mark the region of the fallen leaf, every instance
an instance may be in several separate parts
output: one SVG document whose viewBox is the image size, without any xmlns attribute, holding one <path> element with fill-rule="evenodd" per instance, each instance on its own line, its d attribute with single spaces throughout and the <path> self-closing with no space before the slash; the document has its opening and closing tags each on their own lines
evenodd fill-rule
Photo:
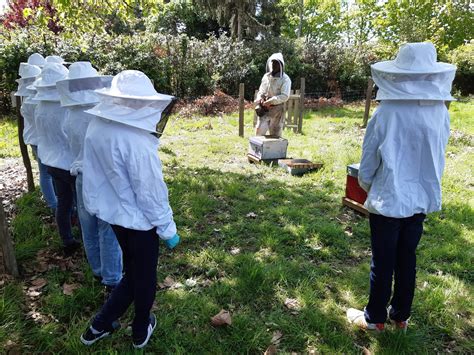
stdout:
<svg viewBox="0 0 474 355">
<path fill-rule="evenodd" d="M 202 287 L 207 287 L 211 285 L 212 285 L 212 281 L 208 279 L 205 279 L 201 284 Z"/>
<path fill-rule="evenodd" d="M 277 353 L 277 347 L 273 344 L 269 346 L 265 352 L 264 355 L 276 355 Z"/>
<path fill-rule="evenodd" d="M 42 288 L 48 283 L 47 280 L 46 280 L 42 278 L 40 278 L 33 280 L 31 283 L 32 286 L 28 288 L 30 289 L 28 290 L 38 290 Z"/>
<path fill-rule="evenodd" d="M 246 217 L 249 218 L 255 219 L 257 216 L 257 214 L 253 212 L 248 212 L 250 213 L 246 214 Z"/>
<path fill-rule="evenodd" d="M 173 287 L 176 283 L 176 282 L 171 276 L 167 276 L 164 280 L 163 283 L 160 283 L 158 284 L 161 289 L 168 288 L 169 288 Z"/>
<path fill-rule="evenodd" d="M 39 262 L 38 265 L 37 270 L 39 273 L 43 273 L 47 271 L 48 271 L 49 267 L 49 264 L 45 262 Z"/>
<path fill-rule="evenodd" d="M 230 250 L 231 255 L 238 255 L 240 252 L 241 251 L 240 248 L 234 247 Z"/>
<path fill-rule="evenodd" d="M 301 307 L 301 306 L 298 300 L 296 299 L 287 298 L 284 302 L 284 305 L 289 309 L 295 311 L 299 311 Z"/>
<path fill-rule="evenodd" d="M 35 298 L 41 295 L 41 292 L 40 292 L 33 290 L 28 290 L 26 294 L 28 297 Z"/>
<path fill-rule="evenodd" d="M 78 284 L 70 284 L 64 283 L 63 286 L 63 294 L 66 295 L 71 296 L 73 293 L 75 289 L 79 288 L 80 285 Z"/>
<path fill-rule="evenodd" d="M 284 334 L 280 331 L 278 330 L 274 332 L 273 333 L 272 337 L 271 342 L 273 345 L 277 345 L 279 344 L 281 339 L 283 335 Z"/>
<path fill-rule="evenodd" d="M 197 285 L 197 281 L 193 279 L 189 278 L 191 279 L 187 279 L 185 282 L 185 284 L 186 286 L 191 288 Z"/>
<path fill-rule="evenodd" d="M 231 325 L 232 323 L 231 316 L 229 312 L 223 309 L 220 312 L 211 318 L 211 324 L 218 327 L 221 326 Z"/>
</svg>

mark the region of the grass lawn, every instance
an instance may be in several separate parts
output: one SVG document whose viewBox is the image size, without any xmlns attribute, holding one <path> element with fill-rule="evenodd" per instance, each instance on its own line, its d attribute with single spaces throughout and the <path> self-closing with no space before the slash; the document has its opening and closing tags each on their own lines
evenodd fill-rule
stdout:
<svg viewBox="0 0 474 355">
<path fill-rule="evenodd" d="M 474 101 L 453 103 L 452 108 L 452 136 L 449 143 L 443 187 L 444 207 L 442 212 L 429 215 L 425 224 L 425 233 L 419 247 L 417 287 L 410 327 L 406 335 L 390 330 L 378 336 L 359 331 L 346 323 L 345 310 L 349 307 L 363 307 L 367 301 L 370 252 L 368 220 L 340 206 L 344 192 L 346 164 L 359 162 L 364 131 L 358 127 L 362 120 L 363 106 L 349 106 L 306 113 L 303 126 L 304 134 L 284 133 L 290 142 L 288 155 L 324 163 L 324 169 L 300 178 L 290 176 L 278 168 L 248 164 L 246 154 L 251 128 L 252 112 L 246 113 L 246 139 L 238 138 L 237 115 L 218 118 L 175 119 L 170 122 L 161 143 L 160 154 L 182 243 L 175 251 L 162 250 L 158 270 L 160 283 L 168 276 L 185 286 L 159 290 L 156 299 L 157 330 L 146 351 L 158 353 L 263 353 L 274 342 L 282 353 L 360 353 L 365 349 L 380 354 L 419 353 L 474 353 L 473 281 L 474 205 Z M 47 284 L 31 295 L 32 277 L 0 286 L 0 343 L 27 352 L 83 353 L 87 350 L 100 353 L 132 353 L 129 332 L 126 328 L 90 348 L 85 348 L 78 338 L 102 302 L 101 287 L 94 281 L 84 258 L 64 261 L 53 253 L 59 249 L 59 239 L 38 193 L 24 195 L 18 202 L 19 213 L 13 222 L 17 256 L 24 272 L 45 280 Z M 210 318 L 222 309 L 230 310 L 233 325 L 224 328 L 211 327 Z M 284 303 L 287 298 L 297 299 L 298 310 L 289 310 Z M 77 285 L 72 295 L 63 295 L 63 283 Z M 16 149 L 1 146 L 0 156 L 16 155 Z M 198 282 L 194 287 L 186 286 L 188 278 Z M 128 314 L 122 321 L 128 323 Z"/>
</svg>

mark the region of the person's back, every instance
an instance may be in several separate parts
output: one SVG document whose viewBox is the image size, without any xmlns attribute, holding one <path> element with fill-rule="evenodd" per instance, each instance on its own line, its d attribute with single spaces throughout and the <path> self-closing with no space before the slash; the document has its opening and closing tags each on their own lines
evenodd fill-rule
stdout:
<svg viewBox="0 0 474 355">
<path fill-rule="evenodd" d="M 361 184 L 371 180 L 376 156 L 380 156 L 380 166 L 378 166 L 370 188 L 366 204 L 369 211 L 391 217 L 399 218 L 412 216 L 417 213 L 428 213 L 439 210 L 441 206 L 441 178 L 444 167 L 444 159 L 445 149 L 449 135 L 449 115 L 445 105 L 442 101 L 397 100 L 387 101 L 381 102 L 367 128 L 367 135 L 373 138 L 365 142 L 365 147 L 370 153 L 364 155 L 359 173 Z"/>
<path fill-rule="evenodd" d="M 168 199 L 168 190 L 163 179 L 161 163 L 157 153 L 159 141 L 156 135 L 156 127 L 163 111 L 171 102 L 174 97 L 157 93 L 148 77 L 143 72 L 128 70 L 120 73 L 113 78 L 110 89 L 97 90 L 101 97 L 100 103 L 86 112 L 98 116 L 90 122 L 84 143 L 83 184 L 83 196 L 87 210 L 101 219 L 111 224 L 123 253 L 124 276 L 103 307 L 96 315 L 92 323 L 81 336 L 81 342 L 86 345 L 91 345 L 117 329 L 117 322 L 133 301 L 135 313 L 132 325 L 132 340 L 134 348 L 143 348 L 148 342 L 157 324 L 157 318 L 150 312 L 155 298 L 157 280 L 156 273 L 159 251 L 159 237 L 170 248 L 176 247 L 180 240 Z"/>
<path fill-rule="evenodd" d="M 109 223 L 131 228 L 138 225 L 153 228 L 147 215 L 150 211 L 144 211 L 148 206 L 140 203 L 149 196 L 152 198 L 153 190 L 159 190 L 156 195 L 167 196 L 167 189 L 161 173 L 161 163 L 157 153 L 159 140 L 149 133 L 143 130 L 99 118 L 95 118 L 90 122 L 86 136 L 84 156 L 84 171 L 93 175 L 88 179 L 84 179 L 83 193 L 86 207 L 88 211 Z M 153 218 L 171 218 L 172 213 L 171 209 L 164 208 L 160 210 L 151 211 L 157 216 Z M 150 191 L 137 191 L 148 184 Z M 114 202 L 111 206 L 107 201 Z"/>
<path fill-rule="evenodd" d="M 444 102 L 454 100 L 450 93 L 456 67 L 447 63 L 437 62 L 435 46 L 430 43 L 410 43 L 402 46 L 395 60 L 379 62 L 372 65 L 372 76 L 378 88 L 377 98 L 380 104 L 368 125 L 364 139 L 359 175 L 359 185 L 369 193 L 365 205 L 369 212 L 372 256 L 369 299 L 364 311 L 351 308 L 347 310 L 347 319 L 363 329 L 383 331 L 387 317 L 397 328 L 406 331 L 415 290 L 416 268 L 416 249 L 423 232 L 423 223 L 427 214 L 441 209 L 441 180 L 445 160 L 444 156 L 449 134 L 449 115 Z"/>
</svg>

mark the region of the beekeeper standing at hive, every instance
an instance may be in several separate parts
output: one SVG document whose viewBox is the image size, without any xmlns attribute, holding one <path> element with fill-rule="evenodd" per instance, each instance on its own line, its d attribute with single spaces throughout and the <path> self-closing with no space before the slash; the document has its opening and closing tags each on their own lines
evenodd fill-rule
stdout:
<svg viewBox="0 0 474 355">
<path fill-rule="evenodd" d="M 282 53 L 274 53 L 268 58 L 266 66 L 267 71 L 262 78 L 255 102 L 257 105 L 256 110 L 258 117 L 256 132 L 257 136 L 265 135 L 268 131 L 271 136 L 281 137 L 284 123 L 283 104 L 289 99 L 291 87 L 291 80 L 284 70 L 285 66 Z"/>
<path fill-rule="evenodd" d="M 383 331 L 387 315 L 396 328 L 406 331 L 414 297 L 416 270 L 416 249 L 423 231 L 423 222 L 427 214 L 441 209 L 441 182 L 445 161 L 445 152 L 449 134 L 450 118 L 444 101 L 454 100 L 450 93 L 456 69 L 454 65 L 438 62 L 435 46 L 431 43 L 408 43 L 401 47 L 395 60 L 380 62 L 372 65 L 372 76 L 379 89 L 376 98 L 380 103 L 368 125 L 364 139 L 362 157 L 358 178 L 360 186 L 369 193 L 365 204 L 370 214 L 372 256 L 369 299 L 364 311 L 353 309 L 347 311 L 348 320 L 361 328 L 378 331 Z M 395 282 L 392 296 L 392 277 Z"/>
<path fill-rule="evenodd" d="M 99 102 L 99 96 L 93 90 L 110 87 L 112 76 L 99 76 L 97 72 L 92 66 L 90 62 L 77 62 L 70 65 L 67 78 L 56 83 L 57 88 L 60 95 L 61 104 L 66 110 L 63 127 L 64 132 L 68 138 L 69 148 L 74 158 L 69 168 L 71 175 L 75 177 L 77 213 L 79 217 L 85 252 L 90 266 L 95 277 L 100 280 L 105 287 L 106 295 L 109 295 L 122 278 L 122 259 L 121 250 L 115 235 L 110 225 L 91 214 L 85 208 L 82 193 L 83 174 L 82 173 L 84 141 L 88 125 L 94 116 L 83 111 L 90 109 Z"/>
<path fill-rule="evenodd" d="M 89 124 L 84 145 L 83 176 L 83 194 L 85 206 L 90 213 L 111 224 L 121 247 L 123 255 L 124 276 L 107 301 L 81 337 L 81 341 L 86 345 L 90 345 L 113 332 L 118 326 L 117 321 L 133 302 L 135 313 L 132 325 L 133 347 L 142 348 L 147 344 L 158 320 L 150 312 L 155 298 L 157 279 L 156 272 L 159 250 L 159 236 L 169 248 L 174 248 L 180 241 L 168 199 L 168 191 L 163 179 L 161 162 L 157 153 L 159 141 L 156 135 L 156 125 L 160 121 L 162 112 L 171 102 L 174 97 L 157 93 L 148 77 L 140 71 L 128 70 L 117 74 L 112 81 L 111 88 L 97 91 L 100 95 L 100 103 L 86 112 L 96 116 Z"/>
</svg>

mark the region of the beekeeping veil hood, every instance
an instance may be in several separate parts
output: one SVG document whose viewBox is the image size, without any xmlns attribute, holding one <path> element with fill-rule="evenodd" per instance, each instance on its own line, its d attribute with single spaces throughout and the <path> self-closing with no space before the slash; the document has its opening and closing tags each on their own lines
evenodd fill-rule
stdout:
<svg viewBox="0 0 474 355">
<path fill-rule="evenodd" d="M 25 63 L 24 62 L 20 63 L 20 67 L 21 65 L 22 64 L 26 64 L 39 66 L 40 68 L 44 66 L 46 64 L 46 60 L 45 59 L 41 54 L 37 53 L 32 53 L 28 58 L 27 62 Z"/>
<path fill-rule="evenodd" d="M 40 75 L 28 89 L 37 90 L 37 94 L 31 100 L 38 101 L 55 101 L 59 102 L 60 98 L 56 86 L 57 81 L 62 80 L 66 78 L 68 74 L 68 69 L 61 64 L 53 63 L 47 63 L 43 68 Z"/>
<path fill-rule="evenodd" d="M 110 88 L 101 89 L 96 91 L 100 96 L 100 103 L 91 109 L 85 112 L 113 121 L 119 122 L 126 125 L 142 129 L 152 133 L 156 133 L 156 126 L 160 120 L 162 112 L 173 100 L 173 96 L 160 94 L 155 90 L 151 81 L 144 73 L 134 70 L 126 70 L 116 75 L 113 79 Z"/>
<path fill-rule="evenodd" d="M 27 87 L 31 85 L 36 79 L 41 72 L 41 70 L 38 66 L 25 63 L 21 63 L 19 70 L 20 79 L 15 80 L 19 84 L 17 92 L 16 91 L 15 96 L 27 96 L 34 95 L 36 91 L 27 89 Z"/>
<path fill-rule="evenodd" d="M 52 63 L 65 64 L 69 64 L 69 63 L 65 61 L 62 57 L 55 55 L 50 55 L 45 58 L 46 63 Z"/>
<path fill-rule="evenodd" d="M 96 70 L 92 66 L 90 62 L 74 62 L 69 68 L 69 72 L 67 78 L 56 83 L 61 102 L 61 106 L 65 107 L 81 105 L 87 105 L 96 104 L 100 101 L 99 96 L 95 91 L 96 90 L 110 87 L 113 76 L 99 76 Z"/>
<path fill-rule="evenodd" d="M 371 66 L 372 77 L 379 90 L 378 89 L 376 100 L 433 100 L 450 101 L 455 100 L 451 95 L 452 83 L 454 79 L 456 68 L 454 65 L 437 61 L 437 55 L 436 50 L 433 44 L 429 42 L 423 43 L 408 43 L 401 46 L 395 59 L 390 61 L 385 61 L 376 63 Z"/>
<path fill-rule="evenodd" d="M 284 72 L 284 65 L 285 65 L 282 53 L 274 53 L 268 58 L 266 68 L 267 73 L 271 73 L 273 69 L 272 66 L 272 61 L 275 60 L 279 61 L 280 63 L 281 70 L 280 71 L 279 76 L 282 77 Z"/>
</svg>

